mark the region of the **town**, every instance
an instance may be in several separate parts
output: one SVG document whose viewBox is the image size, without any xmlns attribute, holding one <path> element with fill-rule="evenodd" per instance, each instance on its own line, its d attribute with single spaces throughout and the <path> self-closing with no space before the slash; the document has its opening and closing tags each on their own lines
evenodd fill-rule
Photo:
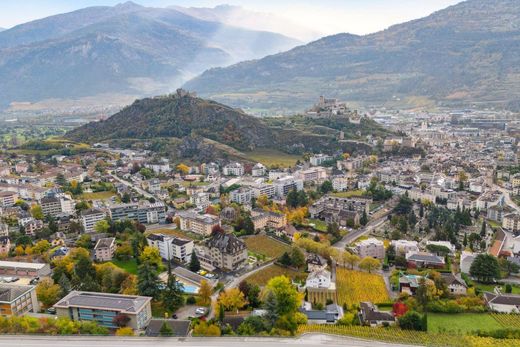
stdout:
<svg viewBox="0 0 520 347">
<path fill-rule="evenodd" d="M 400 330 L 400 342 L 429 344 L 433 339 L 453 346 L 461 330 L 489 338 L 520 325 L 520 224 L 520 170 L 516 140 L 520 127 L 508 114 L 468 110 L 447 110 L 432 114 L 407 114 L 378 111 L 353 116 L 352 123 L 369 116 L 387 127 L 394 134 L 383 138 L 368 135 L 365 140 L 374 150 L 369 154 L 340 152 L 308 153 L 283 165 L 235 160 L 192 163 L 175 161 L 155 154 L 152 150 L 114 147 L 110 144 L 78 145 L 55 137 L 49 139 L 67 147 L 60 155 L 34 145 L 29 150 L 5 145 L 0 162 L 0 287 L 3 294 L 0 331 L 7 333 L 100 334 L 162 336 L 280 335 L 287 336 L 309 332 L 338 333 L 391 341 L 396 328 Z M 349 117 L 344 104 L 323 97 L 307 116 L 315 118 Z"/>
</svg>

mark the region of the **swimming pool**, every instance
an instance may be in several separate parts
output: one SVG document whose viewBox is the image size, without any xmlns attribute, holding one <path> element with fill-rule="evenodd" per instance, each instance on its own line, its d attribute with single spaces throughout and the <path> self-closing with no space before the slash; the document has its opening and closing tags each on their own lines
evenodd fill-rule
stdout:
<svg viewBox="0 0 520 347">
<path fill-rule="evenodd" d="M 184 293 L 189 294 L 197 294 L 199 290 L 199 287 L 195 285 L 187 283 L 181 280 L 178 280 L 179 282 L 183 284 L 184 289 Z"/>
</svg>

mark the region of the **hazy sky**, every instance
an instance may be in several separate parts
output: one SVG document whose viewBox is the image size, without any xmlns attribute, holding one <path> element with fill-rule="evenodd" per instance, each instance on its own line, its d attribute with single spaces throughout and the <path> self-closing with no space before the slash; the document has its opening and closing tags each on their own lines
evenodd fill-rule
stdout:
<svg viewBox="0 0 520 347">
<path fill-rule="evenodd" d="M 212 7 L 224 3 L 242 6 L 249 9 L 274 13 L 285 17 L 297 23 L 325 34 L 332 34 L 340 32 L 348 32 L 356 34 L 364 34 L 384 29 L 391 25 L 425 16 L 435 11 L 457 3 L 462 0 L 135 0 L 134 2 L 145 6 L 164 7 L 171 5 Z M 8 28 L 21 23 L 59 13 L 68 12 L 73 10 L 90 6 L 107 5 L 114 5 L 124 1 L 120 0 L 0 0 L 0 27 Z"/>
</svg>

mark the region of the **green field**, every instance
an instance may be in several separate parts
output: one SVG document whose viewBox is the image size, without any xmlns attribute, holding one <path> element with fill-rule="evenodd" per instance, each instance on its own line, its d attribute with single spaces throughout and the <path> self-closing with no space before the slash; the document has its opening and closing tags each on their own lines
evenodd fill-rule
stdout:
<svg viewBox="0 0 520 347">
<path fill-rule="evenodd" d="M 501 329 L 504 327 L 490 314 L 465 313 L 459 314 L 445 314 L 429 313 L 427 318 L 428 326 L 428 332 L 434 333 L 451 332 L 461 334 L 466 334 L 476 330 L 483 330 L 487 331 Z"/>
<path fill-rule="evenodd" d="M 327 222 L 316 219 L 308 219 L 308 224 L 314 224 L 314 229 L 322 232 L 326 232 L 327 230 L 327 225 L 328 227 Z"/>
<path fill-rule="evenodd" d="M 352 190 L 354 191 L 349 191 L 332 193 L 333 196 L 343 198 L 358 197 L 363 195 L 364 194 L 364 190 Z"/>
<path fill-rule="evenodd" d="M 302 157 L 297 155 L 293 155 L 278 151 L 270 149 L 257 149 L 254 151 L 245 153 L 245 158 L 254 161 L 259 162 L 269 167 L 275 166 L 284 167 L 291 167 L 295 165 L 297 161 L 302 159 Z"/>
<path fill-rule="evenodd" d="M 246 278 L 246 281 L 251 284 L 255 284 L 261 287 L 265 286 L 268 281 L 272 278 L 278 276 L 284 275 L 294 280 L 304 280 L 307 276 L 307 274 L 303 272 L 300 272 L 273 264 L 264 269 L 257 272 Z"/>
<path fill-rule="evenodd" d="M 134 259 L 126 260 L 124 261 L 116 260 L 115 259 L 111 261 L 114 265 L 124 270 L 129 273 L 136 275 L 138 266 L 136 260 Z"/>
<path fill-rule="evenodd" d="M 78 196 L 79 199 L 88 200 L 107 200 L 117 195 L 113 192 L 109 191 L 103 191 L 105 192 L 100 192 L 84 193 Z"/>
<path fill-rule="evenodd" d="M 281 256 L 285 252 L 290 250 L 290 246 L 282 242 L 273 239 L 267 236 L 263 235 L 258 235 L 249 237 L 244 240 L 246 244 L 248 250 L 255 253 L 264 255 L 270 258 L 276 258 Z"/>
<path fill-rule="evenodd" d="M 474 284 L 476 288 L 483 292 L 485 291 L 490 292 L 494 292 L 494 288 L 498 285 L 490 284 L 474 283 Z M 512 293 L 515 294 L 520 294 L 520 287 L 516 285 L 512 285 Z M 501 288 L 503 293 L 505 293 L 505 285 L 499 285 Z"/>
</svg>

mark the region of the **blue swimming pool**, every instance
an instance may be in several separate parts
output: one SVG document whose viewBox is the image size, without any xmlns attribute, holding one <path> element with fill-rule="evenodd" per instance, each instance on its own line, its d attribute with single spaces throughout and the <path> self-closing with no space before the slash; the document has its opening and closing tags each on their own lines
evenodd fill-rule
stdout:
<svg viewBox="0 0 520 347">
<path fill-rule="evenodd" d="M 193 285 L 183 284 L 184 288 L 184 293 L 191 294 L 197 294 L 199 290 L 199 287 Z"/>
</svg>

